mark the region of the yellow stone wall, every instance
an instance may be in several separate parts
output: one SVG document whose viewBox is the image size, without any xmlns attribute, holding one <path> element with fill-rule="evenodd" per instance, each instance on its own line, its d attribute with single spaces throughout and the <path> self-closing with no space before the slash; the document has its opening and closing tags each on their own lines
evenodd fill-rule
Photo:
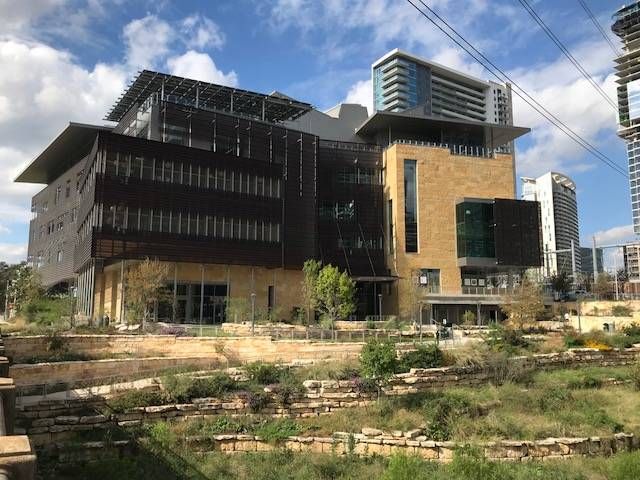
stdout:
<svg viewBox="0 0 640 480">
<path fill-rule="evenodd" d="M 455 204 L 458 200 L 464 198 L 515 198 L 514 174 L 512 156 L 507 154 L 499 154 L 493 159 L 452 155 L 448 149 L 442 148 L 395 144 L 387 149 L 384 155 L 385 169 L 385 205 L 392 199 L 394 231 L 392 242 L 392 253 L 388 251 L 387 261 L 392 273 L 401 278 L 393 292 L 394 299 L 389 302 L 398 306 L 400 314 L 405 312 L 409 302 L 411 272 L 421 268 L 440 269 L 441 294 L 456 295 L 461 293 L 461 276 L 457 261 Z M 405 253 L 404 203 L 404 159 L 417 160 L 418 245 L 418 253 Z M 388 217 L 384 222 L 388 226 Z"/>
<path fill-rule="evenodd" d="M 229 282 L 229 298 L 245 298 L 249 300 L 252 292 L 256 292 L 256 309 L 266 309 L 268 304 L 268 286 L 273 285 L 275 289 L 275 307 L 279 309 L 281 318 L 289 319 L 292 307 L 300 306 L 301 283 L 303 276 L 301 271 L 258 267 L 230 265 L 206 264 L 204 268 L 204 284 L 213 283 L 224 284 Z M 94 309 L 96 316 L 107 314 L 112 320 L 119 321 L 120 317 L 122 297 L 121 279 L 121 264 L 118 263 L 105 267 L 102 273 L 96 273 L 95 305 Z M 169 274 L 167 282 L 172 284 L 175 270 L 178 283 L 182 282 L 197 283 L 201 281 L 202 272 L 200 264 L 184 263 L 169 263 Z M 130 268 L 136 262 L 128 261 L 126 269 Z M 124 295 L 126 301 L 126 289 Z"/>
</svg>

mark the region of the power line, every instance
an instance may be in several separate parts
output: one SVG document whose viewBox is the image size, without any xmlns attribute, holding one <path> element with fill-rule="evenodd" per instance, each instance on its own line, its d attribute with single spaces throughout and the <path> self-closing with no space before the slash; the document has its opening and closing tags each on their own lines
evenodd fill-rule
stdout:
<svg viewBox="0 0 640 480">
<path fill-rule="evenodd" d="M 609 45 L 613 52 L 617 57 L 622 55 L 620 51 L 612 41 L 608 34 L 605 31 L 584 0 L 578 0 L 582 7 L 585 11 L 600 33 Z"/>
<path fill-rule="evenodd" d="M 553 32 L 528 2 L 527 0 L 518 0 L 523 7 L 554 43 L 576 68 L 582 75 L 586 79 L 587 79 L 596 90 L 603 98 L 617 113 L 617 105 L 606 93 L 587 71 L 583 67 L 580 63 L 571 53 L 557 36 Z"/>
<path fill-rule="evenodd" d="M 575 142 L 591 154 L 623 176 L 627 177 L 626 170 L 605 155 L 560 120 L 532 97 L 505 73 L 490 60 L 481 52 L 471 44 L 432 9 L 421 0 L 418 1 L 426 8 L 455 34 L 463 42 L 469 46 L 469 49 L 463 45 L 447 31 L 428 15 L 423 11 L 411 0 L 407 0 L 415 9 L 455 43 L 479 63 L 501 82 L 511 82 L 513 92 L 526 103 Z M 475 55 L 470 49 L 476 52 Z"/>
</svg>

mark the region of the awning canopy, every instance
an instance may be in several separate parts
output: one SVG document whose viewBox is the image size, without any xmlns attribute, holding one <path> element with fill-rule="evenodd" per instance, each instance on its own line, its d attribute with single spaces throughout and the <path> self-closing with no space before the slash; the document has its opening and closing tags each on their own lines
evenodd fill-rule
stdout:
<svg viewBox="0 0 640 480">
<path fill-rule="evenodd" d="M 529 128 L 490 123 L 430 116 L 420 113 L 420 108 L 404 112 L 394 112 L 378 111 L 368 118 L 356 131 L 359 136 L 367 138 L 374 138 L 380 134 L 392 140 L 401 139 L 403 135 L 407 136 L 424 138 L 426 140 L 440 142 L 444 134 L 470 138 L 494 148 L 508 143 L 529 132 Z"/>
<path fill-rule="evenodd" d="M 54 180 L 83 158 L 91 151 L 96 135 L 100 131 L 111 131 L 112 127 L 70 123 L 38 157 L 37 157 L 16 177 L 15 182 L 48 184 Z"/>
</svg>

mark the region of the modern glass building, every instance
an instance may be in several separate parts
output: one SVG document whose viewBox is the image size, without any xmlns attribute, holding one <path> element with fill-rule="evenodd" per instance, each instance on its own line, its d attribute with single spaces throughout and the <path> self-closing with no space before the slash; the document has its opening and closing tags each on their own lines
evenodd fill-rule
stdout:
<svg viewBox="0 0 640 480">
<path fill-rule="evenodd" d="M 640 1 L 636 1 L 631 4 L 620 8 L 613 16 L 612 31 L 622 40 L 623 54 L 615 59 L 618 81 L 617 93 L 619 117 L 618 135 L 626 141 L 629 166 L 630 189 L 634 232 L 640 235 L 640 70 L 637 65 L 640 60 Z"/>
</svg>

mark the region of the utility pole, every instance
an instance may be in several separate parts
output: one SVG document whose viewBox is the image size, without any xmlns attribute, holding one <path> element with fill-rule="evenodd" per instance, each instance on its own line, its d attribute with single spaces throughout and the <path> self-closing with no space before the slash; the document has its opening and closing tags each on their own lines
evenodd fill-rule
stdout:
<svg viewBox="0 0 640 480">
<path fill-rule="evenodd" d="M 596 239 L 595 234 L 592 238 L 593 242 L 592 247 L 592 258 L 593 268 L 594 282 L 594 286 L 597 279 L 598 272 L 597 265 L 597 256 Z"/>
<path fill-rule="evenodd" d="M 577 282 L 576 261 L 576 257 L 575 242 L 572 238 L 570 242 L 571 248 L 572 273 L 573 281 L 574 286 L 575 286 Z"/>
<path fill-rule="evenodd" d="M 614 269 L 615 289 L 615 298 L 617 302 L 619 299 L 618 281 L 617 268 L 617 257 L 614 253 Z"/>
</svg>

